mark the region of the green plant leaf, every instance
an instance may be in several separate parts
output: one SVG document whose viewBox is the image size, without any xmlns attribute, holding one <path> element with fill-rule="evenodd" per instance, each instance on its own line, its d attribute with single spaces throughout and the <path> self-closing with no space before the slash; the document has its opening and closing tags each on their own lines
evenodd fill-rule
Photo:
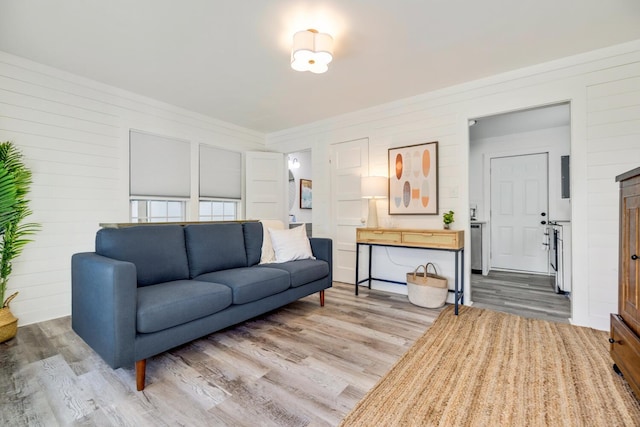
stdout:
<svg viewBox="0 0 640 427">
<path fill-rule="evenodd" d="M 4 300 L 8 279 L 12 271 L 12 261 L 19 256 L 27 243 L 32 240 L 28 238 L 40 229 L 39 224 L 22 222 L 32 213 L 28 206 L 30 201 L 26 197 L 29 191 L 32 180 L 31 172 L 24 164 L 22 154 L 11 142 L 2 142 L 0 146 L 0 301 Z"/>
</svg>

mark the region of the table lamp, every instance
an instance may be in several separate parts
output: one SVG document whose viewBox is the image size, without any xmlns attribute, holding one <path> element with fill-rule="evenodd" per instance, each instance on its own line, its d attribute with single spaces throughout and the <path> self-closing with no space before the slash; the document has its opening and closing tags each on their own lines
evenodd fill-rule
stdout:
<svg viewBox="0 0 640 427">
<path fill-rule="evenodd" d="M 377 199 L 386 198 L 388 193 L 388 178 L 383 176 L 369 176 L 361 178 L 361 192 L 362 198 L 369 199 L 368 211 L 367 228 L 378 228 Z"/>
</svg>

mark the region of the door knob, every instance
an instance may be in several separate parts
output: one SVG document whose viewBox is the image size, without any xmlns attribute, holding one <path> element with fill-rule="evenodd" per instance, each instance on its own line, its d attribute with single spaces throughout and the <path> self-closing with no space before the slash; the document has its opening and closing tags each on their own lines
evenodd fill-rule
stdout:
<svg viewBox="0 0 640 427">
<path fill-rule="evenodd" d="M 638 259 L 638 256 L 635 254 L 631 256 L 631 259 L 635 261 L 636 260 Z"/>
<path fill-rule="evenodd" d="M 545 225 L 547 222 L 543 220 L 540 222 L 542 225 Z"/>
<path fill-rule="evenodd" d="M 546 214 L 547 213 L 543 212 L 542 211 L 541 216 L 545 217 L 543 216 L 546 216 Z"/>
</svg>

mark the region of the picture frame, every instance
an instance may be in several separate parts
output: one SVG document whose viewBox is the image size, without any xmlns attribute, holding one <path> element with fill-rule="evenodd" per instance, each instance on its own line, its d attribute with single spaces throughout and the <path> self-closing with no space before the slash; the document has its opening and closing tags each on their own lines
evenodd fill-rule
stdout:
<svg viewBox="0 0 640 427">
<path fill-rule="evenodd" d="M 312 181 L 307 179 L 300 179 L 300 209 L 312 209 Z"/>
<path fill-rule="evenodd" d="M 438 176 L 438 141 L 388 149 L 389 187 L 388 197 L 389 215 L 438 215 L 438 187 L 439 183 Z"/>
</svg>

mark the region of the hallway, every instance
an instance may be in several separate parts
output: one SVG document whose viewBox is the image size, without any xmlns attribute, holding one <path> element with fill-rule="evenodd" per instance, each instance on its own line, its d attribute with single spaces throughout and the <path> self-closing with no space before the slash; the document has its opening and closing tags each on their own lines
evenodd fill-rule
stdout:
<svg viewBox="0 0 640 427">
<path fill-rule="evenodd" d="M 520 315 L 526 317 L 566 323 L 571 315 L 571 301 L 567 296 L 556 294 L 553 287 L 554 277 L 550 276 L 500 271 L 491 271 L 486 277 L 476 273 L 471 275 L 471 298 L 474 307 L 483 308 Z"/>
</svg>

